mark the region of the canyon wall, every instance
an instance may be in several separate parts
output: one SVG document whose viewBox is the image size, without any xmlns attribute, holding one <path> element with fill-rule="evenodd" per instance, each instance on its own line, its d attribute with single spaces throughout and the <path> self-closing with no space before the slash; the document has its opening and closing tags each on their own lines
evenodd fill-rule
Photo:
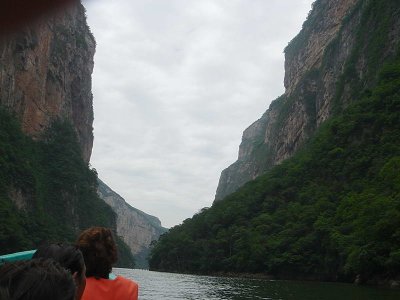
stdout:
<svg viewBox="0 0 400 300">
<path fill-rule="evenodd" d="M 49 18 L 37 20 L 28 27 L 0 38 L 0 104 L 9 108 L 17 115 L 22 124 L 23 131 L 36 139 L 39 138 L 44 129 L 55 119 L 69 120 L 75 128 L 81 148 L 84 160 L 89 163 L 93 142 L 93 115 L 91 85 L 91 76 L 93 69 L 93 58 L 95 51 L 95 40 L 87 25 L 84 7 L 79 3 L 78 5 L 72 5 Z"/>
<path fill-rule="evenodd" d="M 254 179 L 291 156 L 303 145 L 318 127 L 334 113 L 341 106 L 343 107 L 352 100 L 349 85 L 341 82 L 342 76 L 351 69 L 355 69 L 354 80 L 358 82 L 360 89 L 374 79 L 367 61 L 371 59 L 372 52 L 355 46 L 359 40 L 366 36 L 369 32 L 363 32 L 360 23 L 368 21 L 361 19 L 362 11 L 368 4 L 368 0 L 319 0 L 314 2 L 313 7 L 299 34 L 289 44 L 285 50 L 285 93 L 273 102 L 263 116 L 244 131 L 237 161 L 222 171 L 216 193 L 215 202 L 232 193 L 249 181 Z M 374 58 L 376 67 L 382 61 L 394 54 L 398 45 L 395 39 L 388 39 L 382 46 L 386 55 Z M 398 36 L 399 30 L 399 21 L 388 23 L 389 28 L 385 28 L 392 37 Z"/>
<path fill-rule="evenodd" d="M 159 219 L 153 216 L 147 214 L 133 207 L 126 202 L 125 199 L 115 192 L 103 182 L 99 179 L 98 193 L 101 199 L 102 199 L 108 204 L 109 204 L 117 216 L 117 233 L 129 247 L 135 257 L 136 263 L 136 267 L 147 268 L 147 255 L 149 251 L 150 245 L 153 240 L 157 240 L 161 234 L 167 231 L 167 229 L 163 228 Z"/>
<path fill-rule="evenodd" d="M 57 170 L 61 177 L 55 195 L 38 191 L 47 190 L 52 183 L 47 182 L 38 184 L 43 186 L 38 187 L 33 184 L 27 188 L 17 183 L 11 183 L 7 188 L 9 197 L 19 212 L 28 213 L 33 219 L 33 211 L 42 209 L 38 203 L 47 203 L 54 200 L 52 205 L 45 204 L 46 219 L 52 216 L 60 220 L 60 211 L 67 220 L 64 225 L 69 229 L 59 235 L 68 233 L 72 238 L 81 230 L 91 226 L 107 226 L 114 228 L 136 258 L 137 267 L 146 267 L 150 243 L 166 231 L 158 219 L 132 207 L 121 197 L 100 181 L 97 194 L 94 188 L 97 180 L 86 182 L 87 178 L 80 176 L 88 171 L 91 180 L 93 171 L 88 169 L 93 143 L 93 98 L 91 90 L 92 82 L 91 76 L 94 66 L 94 58 L 96 42 L 86 22 L 85 9 L 80 2 L 70 0 L 72 4 L 53 15 L 38 20 L 26 27 L 20 27 L 13 32 L 0 35 L 0 106 L 12 112 L 21 125 L 23 132 L 35 140 L 47 142 L 44 133 L 56 121 L 64 121 L 71 125 L 77 136 L 80 149 L 76 151 L 77 157 L 81 156 L 84 162 L 66 153 L 56 171 L 46 164 L 56 164 L 60 159 L 57 153 L 32 171 L 35 175 L 44 173 L 43 169 L 48 168 L 54 175 Z M 54 147 L 72 152 L 65 143 L 65 139 L 60 138 Z M 69 172 L 67 167 L 84 164 L 78 173 Z M 87 190 L 78 190 L 77 185 L 69 186 L 68 182 L 80 181 Z M 30 177 L 21 171 L 17 178 Z M 96 199 L 88 200 L 89 196 Z M 32 212 L 27 210 L 32 207 Z"/>
</svg>

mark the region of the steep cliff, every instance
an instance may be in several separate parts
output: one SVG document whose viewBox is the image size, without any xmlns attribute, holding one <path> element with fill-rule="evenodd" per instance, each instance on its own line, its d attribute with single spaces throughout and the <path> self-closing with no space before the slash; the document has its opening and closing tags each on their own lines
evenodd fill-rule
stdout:
<svg viewBox="0 0 400 300">
<path fill-rule="evenodd" d="M 48 127 L 51 122 L 58 119 L 71 121 L 76 131 L 84 159 L 88 163 L 92 151 L 93 137 L 92 129 L 93 117 L 91 85 L 91 76 L 93 68 L 93 58 L 95 50 L 95 41 L 87 25 L 83 6 L 79 4 L 70 6 L 65 10 L 50 18 L 39 20 L 27 28 L 6 36 L 2 36 L 0 40 L 0 104 L 12 109 L 20 119 L 23 131 L 34 138 L 39 138 L 44 129 Z"/>
<path fill-rule="evenodd" d="M 1 248 L 8 249 L 21 245 L 24 236 L 31 236 L 31 240 L 26 244 L 34 244 L 41 239 L 73 239 L 80 230 L 95 224 L 100 224 L 104 226 L 115 227 L 115 215 L 110 208 L 99 199 L 93 189 L 96 184 L 96 174 L 88 166 L 93 140 L 92 128 L 93 116 L 91 86 L 91 78 L 95 41 L 86 23 L 85 11 L 81 3 L 77 1 L 56 14 L 37 19 L 32 24 L 15 28 L 15 31 L 0 35 L 0 108 L 3 118 L 0 130 L 2 131 L 0 172 L 1 184 L 0 206 L 8 211 L 14 209 L 10 216 L 2 215 L 2 225 L 6 224 L 6 218 L 18 220 L 10 228 L 21 228 L 21 240 L 15 239 L 14 243 L 7 243 Z M 92 207 L 92 211 L 87 211 L 87 207 Z"/>
<path fill-rule="evenodd" d="M 272 103 L 268 111 L 244 132 L 238 162 L 225 173 L 225 181 L 240 183 L 241 175 L 249 179 L 256 177 L 228 196 L 169 230 L 152 248 L 150 259 L 150 269 L 173 272 L 214 273 L 262 273 L 274 278 L 304 280 L 337 281 L 388 285 L 398 288 L 400 275 L 400 71 L 400 0 L 360 0 L 356 2 L 320 0 L 316 2 L 301 32 L 286 48 L 286 93 Z M 349 11 L 337 27 L 335 17 L 342 15 L 347 4 Z"/>
<path fill-rule="evenodd" d="M 129 247 L 135 257 L 136 266 L 142 268 L 148 268 L 147 256 L 151 242 L 158 239 L 161 234 L 167 231 L 167 229 L 163 228 L 158 218 L 147 214 L 131 206 L 119 195 L 99 179 L 98 194 L 107 204 L 109 204 L 117 216 L 117 233 Z"/>
<path fill-rule="evenodd" d="M 80 1 L 65 0 L 71 5 L 54 15 L 39 19 L 28 27 L 18 27 L 17 31 L 4 34 L 1 30 L 0 41 L 0 249 L 2 253 L 33 248 L 45 240 L 54 241 L 74 241 L 79 231 L 91 226 L 106 226 L 116 231 L 119 250 L 119 266 L 133 267 L 132 251 L 137 257 L 138 266 L 144 266 L 149 244 L 164 231 L 157 218 L 149 216 L 131 207 L 101 182 L 97 195 L 97 173 L 88 167 L 93 143 L 93 114 L 91 84 L 91 77 L 94 63 L 95 41 L 86 22 L 85 10 Z"/>
<path fill-rule="evenodd" d="M 347 106 L 355 96 L 349 92 L 352 86 L 357 85 L 361 89 L 376 79 L 376 69 L 387 58 L 393 56 L 398 46 L 399 26 L 399 18 L 391 11 L 386 17 L 386 23 L 380 25 L 381 35 L 380 51 L 378 52 L 374 41 L 361 42 L 367 38 L 368 32 L 363 31 L 363 24 L 369 21 L 367 13 L 362 16 L 363 9 L 368 9 L 369 0 L 318 0 L 313 4 L 313 8 L 303 26 L 302 30 L 289 44 L 285 50 L 285 93 L 273 102 L 261 118 L 244 131 L 237 161 L 222 172 L 217 189 L 215 200 L 221 200 L 247 182 L 259 176 L 291 156 L 303 145 L 321 124 L 337 111 Z M 341 79 L 353 72 L 351 80 L 345 81 Z"/>
</svg>

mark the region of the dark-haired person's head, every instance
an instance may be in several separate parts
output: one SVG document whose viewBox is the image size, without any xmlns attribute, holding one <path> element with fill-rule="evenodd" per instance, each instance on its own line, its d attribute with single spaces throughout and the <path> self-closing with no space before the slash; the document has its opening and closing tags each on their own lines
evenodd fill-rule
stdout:
<svg viewBox="0 0 400 300">
<path fill-rule="evenodd" d="M 82 253 L 83 254 L 86 266 L 86 276 L 89 277 L 104 278 L 108 279 L 109 274 L 112 270 L 112 266 L 117 260 L 117 250 L 113 235 L 110 229 L 102 227 L 92 227 L 82 232 L 78 239 L 77 244 Z"/>
<path fill-rule="evenodd" d="M 34 259 L 23 261 L 12 263 L 7 263 L 0 268 L 0 292 L 1 300 L 32 300 L 41 299 L 64 300 L 73 300 L 75 296 L 76 288 L 71 274 L 58 263 L 53 260 Z"/>
<path fill-rule="evenodd" d="M 76 299 L 81 299 L 86 283 L 86 275 L 85 277 L 86 270 L 84 260 L 82 253 L 77 246 L 73 245 L 63 244 L 50 244 L 39 247 L 33 256 L 33 258 L 37 258 L 52 259 L 59 263 L 63 267 L 69 271 L 72 275 L 74 280 L 77 287 L 76 294 Z"/>
</svg>

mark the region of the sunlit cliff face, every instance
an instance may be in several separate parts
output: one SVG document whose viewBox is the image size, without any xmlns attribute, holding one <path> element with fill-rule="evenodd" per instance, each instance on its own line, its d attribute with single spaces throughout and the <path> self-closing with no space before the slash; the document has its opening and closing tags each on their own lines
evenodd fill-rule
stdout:
<svg viewBox="0 0 400 300">
<path fill-rule="evenodd" d="M 0 104 L 11 108 L 21 120 L 23 131 L 35 138 L 39 138 L 43 130 L 55 119 L 68 119 L 75 128 L 82 151 L 83 158 L 87 163 L 90 158 L 93 142 L 92 124 L 93 118 L 91 83 L 91 76 L 93 68 L 93 58 L 95 50 L 95 41 L 86 23 L 84 9 L 81 5 L 76 4 L 45 18 L 38 19 L 28 27 L 19 28 L 11 34 L 5 34 L 1 36 L 0 45 Z"/>
</svg>

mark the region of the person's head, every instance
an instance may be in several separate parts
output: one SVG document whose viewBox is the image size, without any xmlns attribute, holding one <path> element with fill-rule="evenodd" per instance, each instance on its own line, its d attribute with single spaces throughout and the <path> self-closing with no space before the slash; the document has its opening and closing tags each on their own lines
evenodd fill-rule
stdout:
<svg viewBox="0 0 400 300">
<path fill-rule="evenodd" d="M 71 274 L 59 264 L 53 260 L 33 259 L 32 260 L 20 261 L 3 265 L 0 269 L 0 292 L 1 300 L 29 300 L 42 299 L 65 300 L 73 300 L 75 296 L 76 288 Z"/>
<path fill-rule="evenodd" d="M 39 258 L 52 259 L 59 263 L 63 267 L 69 271 L 72 275 L 74 280 L 77 287 L 76 299 L 80 299 L 83 293 L 86 283 L 86 275 L 85 277 L 86 270 L 84 260 L 82 253 L 77 246 L 64 244 L 51 244 L 49 245 L 44 245 L 38 248 L 36 252 L 34 253 L 33 258 Z"/>
<path fill-rule="evenodd" d="M 88 277 L 107 278 L 112 269 L 112 265 L 117 261 L 117 248 L 111 230 L 103 227 L 92 227 L 82 232 L 77 240 L 77 244 L 82 253 L 83 254 L 86 266 L 86 276 Z"/>
</svg>

